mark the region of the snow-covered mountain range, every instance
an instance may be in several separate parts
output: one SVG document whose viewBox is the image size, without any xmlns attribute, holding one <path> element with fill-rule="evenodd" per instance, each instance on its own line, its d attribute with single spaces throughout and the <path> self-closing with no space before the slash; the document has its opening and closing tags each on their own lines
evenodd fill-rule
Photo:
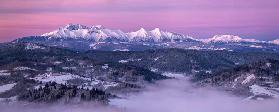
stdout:
<svg viewBox="0 0 279 112">
<path fill-rule="evenodd" d="M 80 39 L 80 38 L 84 39 L 88 39 L 95 40 L 95 42 L 100 42 L 109 39 L 116 39 L 124 41 L 150 41 L 155 42 L 170 41 L 179 40 L 183 41 L 190 40 L 194 40 L 192 37 L 170 32 L 160 30 L 159 28 L 155 28 L 154 30 L 148 31 L 147 31 L 143 28 L 139 29 L 138 31 L 126 33 L 120 30 L 114 30 L 108 29 L 100 25 L 89 27 L 83 25 L 77 24 L 69 24 L 64 27 L 62 27 L 57 30 L 53 31 L 49 33 L 46 33 L 42 35 L 51 38 L 67 38 Z"/>
<path fill-rule="evenodd" d="M 97 50 L 120 51 L 127 51 L 131 50 L 136 51 L 141 50 L 161 48 L 181 48 L 183 49 L 214 50 L 261 50 L 270 51 L 279 50 L 279 40 L 269 41 L 262 41 L 254 39 L 248 39 L 233 35 L 216 35 L 211 38 L 205 39 L 200 39 L 194 38 L 190 36 L 162 30 L 158 28 L 148 31 L 141 27 L 138 31 L 130 32 L 125 32 L 118 30 L 109 29 L 101 25 L 92 26 L 90 27 L 78 24 L 69 24 L 56 30 L 39 36 L 35 36 L 25 37 L 15 40 L 14 42 L 25 42 L 38 43 L 46 45 L 64 47 L 72 49 L 81 50 L 89 50 L 93 49 Z"/>
<path fill-rule="evenodd" d="M 57 30 L 41 35 L 42 36 L 44 36 L 52 38 L 72 38 L 76 39 L 80 38 L 87 39 L 92 39 L 96 41 L 101 41 L 105 40 L 109 38 L 113 38 L 121 40 L 130 41 L 149 41 L 158 42 L 162 41 L 187 40 L 192 40 L 204 42 L 208 43 L 209 42 L 226 42 L 224 43 L 233 42 L 268 42 L 266 41 L 262 41 L 254 39 L 245 39 L 235 35 L 216 35 L 211 38 L 205 39 L 196 39 L 190 36 L 161 30 L 162 29 L 156 28 L 150 31 L 149 31 L 143 28 L 141 28 L 137 31 L 131 32 L 126 33 L 120 30 L 114 30 L 106 28 L 101 25 L 92 26 L 90 27 L 79 24 L 69 24 L 63 27 L 62 27 Z M 279 39 L 272 41 L 270 41 L 270 43 L 279 44 Z"/>
</svg>

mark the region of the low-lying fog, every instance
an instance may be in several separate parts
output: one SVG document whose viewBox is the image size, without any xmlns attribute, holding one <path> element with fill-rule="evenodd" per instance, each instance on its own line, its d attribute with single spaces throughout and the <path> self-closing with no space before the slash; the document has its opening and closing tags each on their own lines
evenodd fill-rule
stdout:
<svg viewBox="0 0 279 112">
<path fill-rule="evenodd" d="M 279 112 L 279 100 L 253 101 L 246 101 L 240 98 L 227 94 L 223 92 L 208 88 L 195 88 L 191 85 L 187 79 L 172 79 L 168 80 L 160 81 L 155 84 L 149 86 L 142 92 L 127 96 L 127 98 L 123 99 L 115 99 L 111 100 L 110 105 L 106 107 L 88 104 L 84 105 L 68 105 L 36 106 L 21 106 L 13 104 L 9 105 L 0 105 L 0 112 L 34 112 Z"/>
</svg>

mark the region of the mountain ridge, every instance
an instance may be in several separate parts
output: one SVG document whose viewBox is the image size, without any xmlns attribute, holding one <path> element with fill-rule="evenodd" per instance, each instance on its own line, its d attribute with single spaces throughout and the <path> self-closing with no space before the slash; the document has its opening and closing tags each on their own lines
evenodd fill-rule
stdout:
<svg viewBox="0 0 279 112">
<path fill-rule="evenodd" d="M 159 28 L 155 28 L 155 29 L 150 31 L 146 31 L 144 28 L 140 28 L 138 31 L 125 33 L 123 31 L 119 30 L 112 30 L 99 25 L 90 27 L 78 24 L 68 24 L 67 26 L 61 27 L 57 30 L 51 31 L 53 32 L 46 33 L 40 36 L 43 36 L 51 38 L 71 38 L 75 39 L 80 38 L 87 39 L 91 39 L 97 42 L 102 41 L 109 38 L 115 38 L 120 40 L 129 41 L 151 41 L 158 42 L 162 41 L 167 40 L 173 41 L 174 39 L 189 40 L 194 40 L 192 37 L 170 32 L 160 30 Z"/>
<path fill-rule="evenodd" d="M 85 51 L 88 50 L 92 50 L 119 51 L 140 51 L 149 49 L 174 48 L 188 49 L 203 50 L 227 50 L 232 51 L 236 50 L 263 51 L 279 51 L 279 47 L 276 41 L 262 41 L 254 39 L 248 39 L 233 35 L 215 35 L 214 37 L 207 39 L 197 39 L 188 35 L 181 34 L 167 31 L 156 28 L 152 30 L 147 30 L 141 27 L 138 31 L 130 32 L 124 32 L 120 30 L 109 29 L 101 25 L 98 25 L 89 27 L 84 25 L 78 24 L 69 24 L 65 26 L 51 32 L 43 34 L 39 36 L 32 36 L 20 38 L 11 42 L 22 43 L 36 43 L 45 45 L 50 46 L 55 46 L 77 50 Z"/>
<path fill-rule="evenodd" d="M 80 38 L 91 39 L 95 37 L 98 42 L 100 38 L 102 38 L 115 37 L 125 39 L 131 41 L 133 40 L 136 41 L 138 37 L 142 42 L 145 39 L 150 39 L 156 42 L 160 40 L 167 39 L 189 39 L 197 41 L 209 43 L 210 42 L 226 42 L 224 43 L 233 42 L 267 42 L 273 43 L 271 42 L 278 40 L 276 39 L 272 41 L 263 41 L 255 39 L 253 39 L 241 38 L 240 36 L 227 34 L 219 34 L 215 35 L 211 38 L 203 39 L 198 39 L 188 35 L 185 35 L 173 32 L 166 31 L 159 28 L 158 27 L 153 29 L 149 31 L 143 28 L 138 29 L 140 30 L 129 32 L 124 32 L 120 30 L 115 30 L 109 29 L 101 25 L 94 25 L 90 27 L 84 25 L 78 24 L 72 24 L 72 23 L 51 32 L 42 34 L 41 36 L 56 38 L 68 37 L 69 38 Z"/>
</svg>

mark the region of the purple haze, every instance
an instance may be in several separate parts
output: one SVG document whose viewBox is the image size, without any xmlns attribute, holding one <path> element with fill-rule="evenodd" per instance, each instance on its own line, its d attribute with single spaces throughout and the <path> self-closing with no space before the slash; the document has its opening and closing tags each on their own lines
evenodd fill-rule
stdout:
<svg viewBox="0 0 279 112">
<path fill-rule="evenodd" d="M 9 41 L 22 36 L 39 35 L 43 33 L 51 31 L 69 23 L 78 23 L 88 25 L 95 25 L 100 24 L 113 29 L 120 29 L 127 32 L 137 30 L 141 27 L 148 29 L 152 29 L 156 27 L 166 30 L 180 33 L 192 36 L 198 38 L 208 38 L 216 34 L 230 34 L 239 35 L 246 38 L 255 38 L 263 40 L 267 40 L 279 38 L 279 0 L 97 0 L 25 0 L 0 0 L 0 42 Z"/>
</svg>

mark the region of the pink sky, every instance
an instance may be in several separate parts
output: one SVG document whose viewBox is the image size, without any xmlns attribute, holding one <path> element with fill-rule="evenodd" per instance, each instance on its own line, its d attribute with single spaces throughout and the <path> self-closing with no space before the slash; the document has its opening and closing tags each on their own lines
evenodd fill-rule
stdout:
<svg viewBox="0 0 279 112">
<path fill-rule="evenodd" d="M 141 26 L 149 30 L 158 27 L 164 30 L 166 30 L 180 33 L 198 38 L 208 38 L 216 34 L 230 34 L 239 35 L 246 38 L 257 38 L 263 40 L 267 40 L 279 38 L 279 0 L 0 0 L 0 42 L 9 41 L 24 36 L 37 35 L 54 30 L 69 23 L 77 23 L 87 25 L 103 25 L 108 28 L 115 29 L 120 29 L 127 32 L 138 30 Z"/>
</svg>

